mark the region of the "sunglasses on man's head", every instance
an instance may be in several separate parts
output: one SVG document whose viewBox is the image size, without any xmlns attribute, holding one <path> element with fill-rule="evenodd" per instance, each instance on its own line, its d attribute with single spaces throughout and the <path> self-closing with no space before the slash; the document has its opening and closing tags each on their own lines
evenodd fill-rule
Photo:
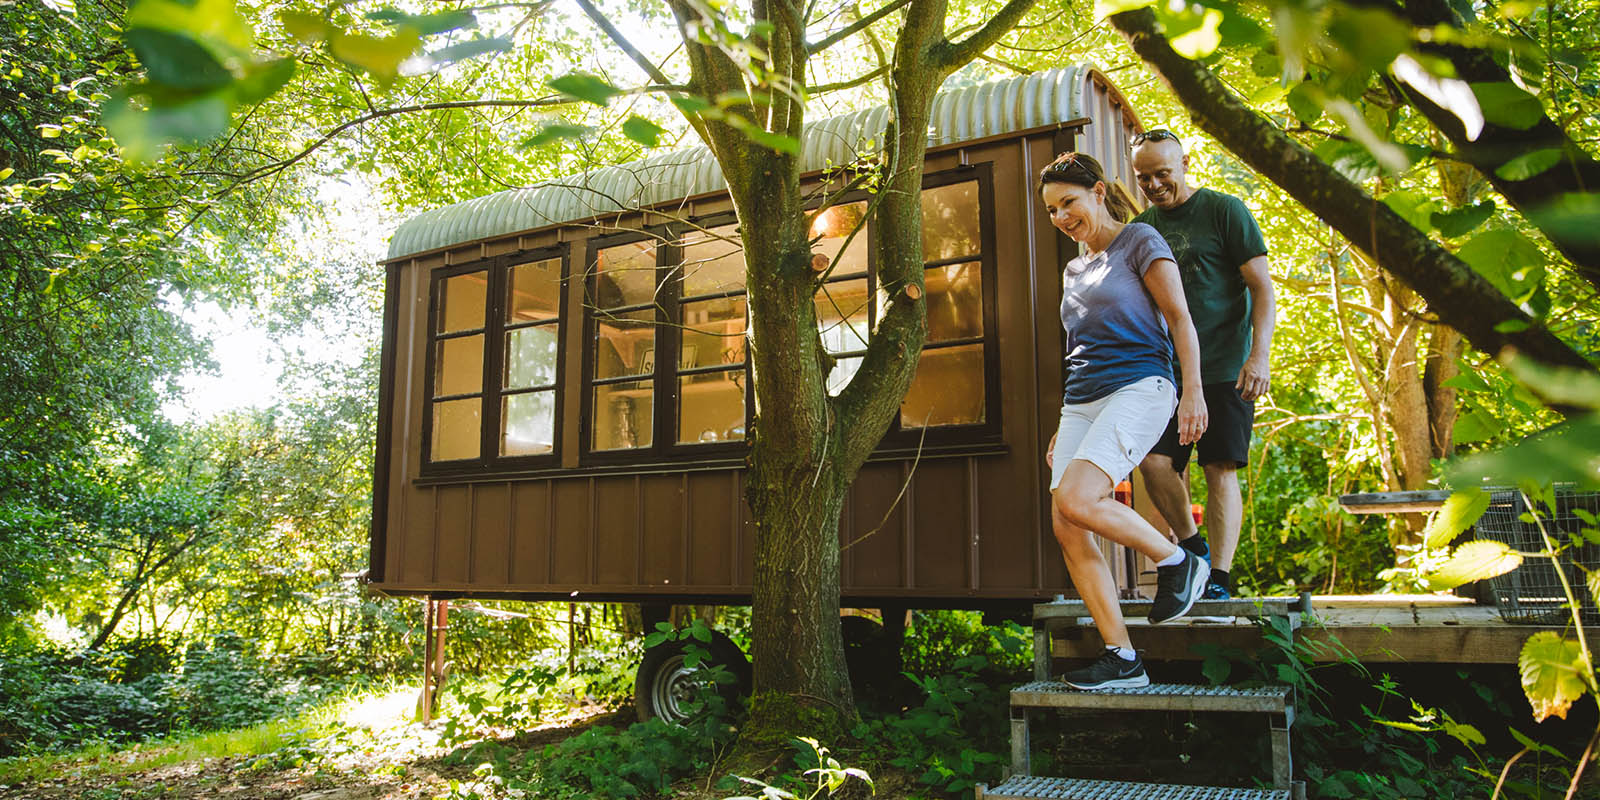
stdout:
<svg viewBox="0 0 1600 800">
<path fill-rule="evenodd" d="M 1155 129 L 1139 133 L 1131 137 L 1129 144 L 1130 147 L 1135 147 L 1145 142 L 1170 140 L 1182 144 L 1178 137 L 1170 131 L 1163 129 Z"/>
</svg>

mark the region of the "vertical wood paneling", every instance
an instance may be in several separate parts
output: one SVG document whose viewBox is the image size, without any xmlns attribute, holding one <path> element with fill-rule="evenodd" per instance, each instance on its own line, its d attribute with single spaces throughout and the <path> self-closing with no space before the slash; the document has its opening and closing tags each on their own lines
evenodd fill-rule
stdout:
<svg viewBox="0 0 1600 800">
<path fill-rule="evenodd" d="M 550 583 L 551 513 L 550 497 L 552 482 L 546 481 L 512 483 L 512 508 L 511 567 L 510 582 L 519 587 Z"/>
<path fill-rule="evenodd" d="M 739 470 L 727 476 L 726 479 L 731 488 L 730 509 L 733 518 L 737 521 L 733 539 L 735 543 L 733 555 L 733 586 L 747 588 L 753 583 L 753 561 L 755 550 L 755 525 L 746 499 L 746 472 Z"/>
<path fill-rule="evenodd" d="M 645 586 L 684 586 L 685 582 L 683 559 L 685 550 L 685 531 L 688 526 L 686 487 L 689 475 L 654 475 L 644 478 L 641 512 L 642 528 L 637 550 L 640 556 L 636 581 Z"/>
<path fill-rule="evenodd" d="M 439 488 L 437 516 L 438 532 L 435 544 L 437 562 L 434 573 L 436 581 L 449 584 L 468 582 L 468 550 L 473 518 L 473 486 L 449 486 Z"/>
<path fill-rule="evenodd" d="M 427 583 L 432 580 L 435 531 L 435 490 L 426 488 L 421 489 L 411 488 L 406 494 L 405 526 L 399 533 L 403 558 L 399 569 L 395 573 L 401 582 L 413 584 Z"/>
<path fill-rule="evenodd" d="M 851 490 L 849 505 L 851 541 L 846 543 L 851 549 L 851 571 L 842 578 L 850 590 L 902 586 L 906 580 L 905 561 L 907 546 L 904 535 L 905 511 L 904 503 L 889 510 L 900 492 L 902 481 L 901 464 L 892 462 L 864 464 Z"/>
<path fill-rule="evenodd" d="M 728 586 L 735 582 L 736 534 L 737 515 L 732 481 L 726 473 L 693 473 L 688 476 L 689 549 L 692 554 L 686 577 L 688 583 L 695 586 Z"/>
<path fill-rule="evenodd" d="M 634 476 L 597 478 L 593 482 L 595 489 L 594 575 L 597 584 L 612 586 L 633 586 L 638 570 L 641 478 Z"/>
<path fill-rule="evenodd" d="M 508 484 L 486 484 L 477 489 L 473 508 L 471 579 L 474 585 L 486 587 L 505 587 L 509 582 L 509 561 L 507 557 L 509 545 L 511 517 L 511 496 Z"/>
<path fill-rule="evenodd" d="M 589 551 L 592 543 L 589 510 L 590 500 L 590 479 L 553 480 L 553 495 L 554 523 L 552 531 L 551 565 L 552 569 L 550 580 L 555 586 L 588 584 Z"/>
<path fill-rule="evenodd" d="M 924 460 L 918 467 L 915 477 L 915 501 L 912 505 L 912 524 L 916 532 L 917 557 L 913 581 L 917 587 L 951 592 L 959 596 L 967 587 L 967 528 L 969 516 L 967 504 L 968 492 L 963 460 L 959 459 Z"/>
</svg>

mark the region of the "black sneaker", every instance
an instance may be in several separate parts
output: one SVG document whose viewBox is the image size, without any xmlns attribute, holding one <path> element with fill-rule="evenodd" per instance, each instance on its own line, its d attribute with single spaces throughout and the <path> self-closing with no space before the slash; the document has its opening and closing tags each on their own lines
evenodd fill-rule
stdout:
<svg viewBox="0 0 1600 800">
<path fill-rule="evenodd" d="M 1161 624 L 1185 615 L 1200 597 L 1206 586 L 1210 572 L 1209 562 L 1179 548 L 1185 557 L 1180 563 L 1167 567 L 1158 567 L 1157 572 L 1157 592 L 1149 610 L 1148 619 L 1150 624 Z"/>
<path fill-rule="evenodd" d="M 1141 660 L 1137 655 L 1133 661 L 1124 660 L 1115 650 L 1108 649 L 1101 657 L 1086 667 L 1063 674 L 1060 680 L 1078 690 L 1094 690 L 1116 688 L 1136 688 L 1148 686 L 1150 682 Z"/>
</svg>

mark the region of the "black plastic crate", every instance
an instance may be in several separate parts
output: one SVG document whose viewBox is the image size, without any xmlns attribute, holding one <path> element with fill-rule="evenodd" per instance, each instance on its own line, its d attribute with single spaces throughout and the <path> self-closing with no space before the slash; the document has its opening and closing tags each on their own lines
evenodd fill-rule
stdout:
<svg viewBox="0 0 1600 800">
<path fill-rule="evenodd" d="M 1549 558 L 1529 557 L 1518 568 L 1489 580 L 1500 614 L 1507 622 L 1560 625 L 1571 622 L 1559 576 Z M 1600 517 L 1600 492 L 1567 490 L 1557 488 L 1555 513 L 1549 517 L 1549 509 L 1539 508 L 1540 520 L 1558 546 L 1568 545 L 1560 555 L 1567 579 L 1581 605 L 1581 619 L 1585 625 L 1600 624 L 1600 613 L 1587 587 L 1584 570 L 1600 569 L 1600 546 L 1587 543 L 1572 545 L 1573 537 L 1588 525 L 1573 512 L 1577 508 Z M 1522 552 L 1539 552 L 1545 548 L 1539 529 L 1534 523 L 1523 521 L 1521 517 L 1528 509 L 1519 491 L 1497 490 L 1491 493 L 1491 502 L 1476 526 L 1476 538 L 1502 542 Z"/>
</svg>

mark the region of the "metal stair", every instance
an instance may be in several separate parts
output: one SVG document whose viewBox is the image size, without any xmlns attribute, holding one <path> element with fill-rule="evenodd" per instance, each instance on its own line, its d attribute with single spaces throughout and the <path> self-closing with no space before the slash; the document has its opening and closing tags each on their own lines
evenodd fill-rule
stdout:
<svg viewBox="0 0 1600 800">
<path fill-rule="evenodd" d="M 1056 800 L 1303 800 L 1305 784 L 1294 781 L 1289 732 L 1294 719 L 1295 706 L 1293 688 L 1279 685 L 1249 688 L 1156 683 L 1143 688 L 1078 691 L 1050 678 L 1052 634 L 1065 628 L 1092 625 L 1087 609 L 1081 602 L 1060 600 L 1035 606 L 1035 681 L 1011 690 L 1011 776 L 994 788 L 976 786 L 977 798 L 1032 798 Z M 1033 715 L 1067 709 L 1086 709 L 1111 712 L 1164 711 L 1258 713 L 1265 716 L 1271 745 L 1274 789 L 1264 790 L 1041 777 L 1031 775 L 1030 721 Z M 1198 602 L 1191 614 L 1242 618 L 1284 617 L 1289 631 L 1297 630 L 1303 602 L 1297 598 L 1266 598 L 1260 599 Z M 1146 613 L 1147 601 L 1124 601 L 1122 605 L 1124 616 L 1133 617 Z"/>
<path fill-rule="evenodd" d="M 1263 790 L 1090 780 L 1028 776 L 1013 776 L 994 788 L 977 787 L 976 800 L 1101 800 L 1291 800 L 1291 791 L 1282 789 Z"/>
</svg>

